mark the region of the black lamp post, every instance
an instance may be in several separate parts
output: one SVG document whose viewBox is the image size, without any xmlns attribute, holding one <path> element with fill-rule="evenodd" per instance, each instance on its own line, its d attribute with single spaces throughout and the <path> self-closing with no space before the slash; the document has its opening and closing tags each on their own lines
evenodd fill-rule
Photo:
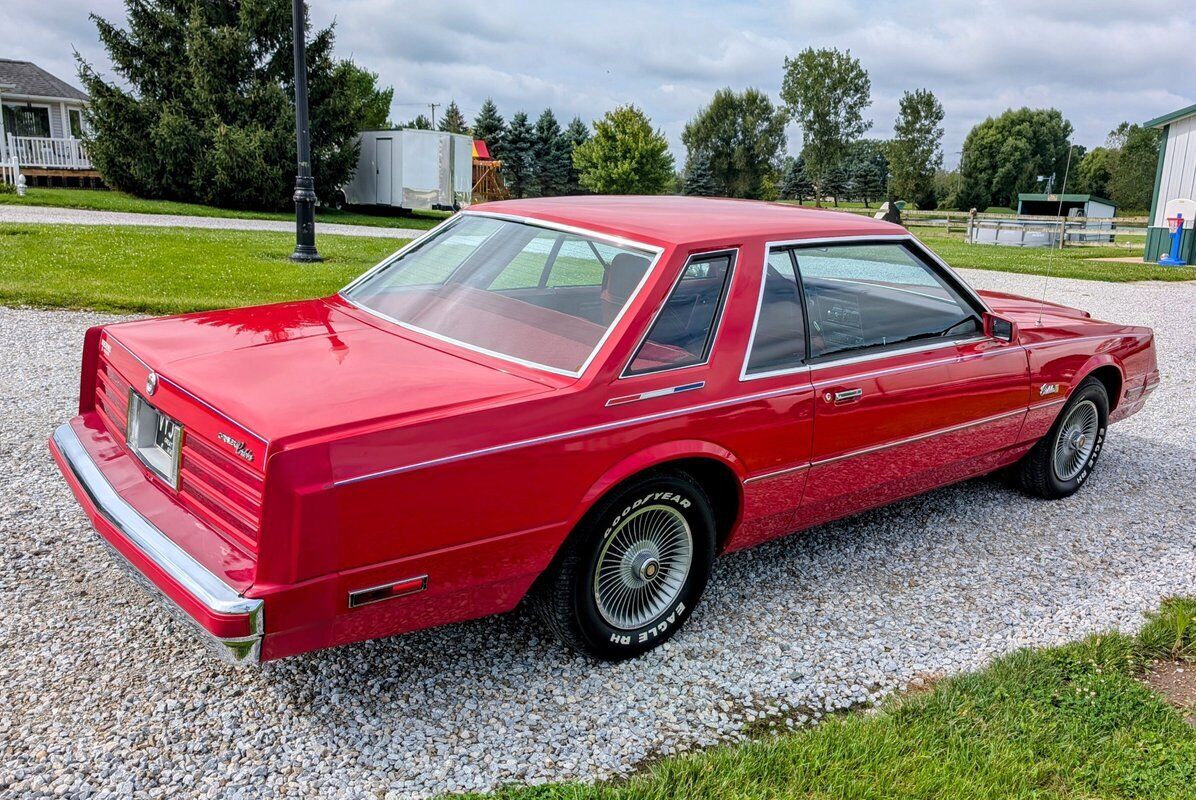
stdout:
<svg viewBox="0 0 1196 800">
<path fill-rule="evenodd" d="M 305 17 L 303 0 L 292 0 L 296 135 L 297 145 L 297 170 L 294 194 L 296 213 L 296 247 L 289 259 L 299 262 L 322 262 L 315 245 L 315 204 L 317 199 L 310 164 L 310 146 L 305 48 Z"/>
</svg>

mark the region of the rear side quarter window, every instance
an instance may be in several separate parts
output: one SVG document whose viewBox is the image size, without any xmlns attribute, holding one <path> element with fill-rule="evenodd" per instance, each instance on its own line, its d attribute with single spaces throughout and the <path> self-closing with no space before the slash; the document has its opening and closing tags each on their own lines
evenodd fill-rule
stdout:
<svg viewBox="0 0 1196 800">
<path fill-rule="evenodd" d="M 626 371 L 625 375 L 636 375 L 702 364 L 708 360 L 722 315 L 736 254 L 730 251 L 691 256 L 656 317 Z"/>
</svg>

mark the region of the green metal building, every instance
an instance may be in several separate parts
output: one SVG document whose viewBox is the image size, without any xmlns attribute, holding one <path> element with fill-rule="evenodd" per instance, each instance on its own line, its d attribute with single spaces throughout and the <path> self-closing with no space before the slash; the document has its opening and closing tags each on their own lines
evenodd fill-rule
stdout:
<svg viewBox="0 0 1196 800">
<path fill-rule="evenodd" d="M 1182 198 L 1196 199 L 1196 104 L 1145 122 L 1144 127 L 1161 128 L 1161 143 L 1150 212 L 1145 257 L 1146 261 L 1156 261 L 1170 250 L 1170 240 L 1165 211 L 1168 202 Z M 1185 230 L 1181 243 L 1181 257 L 1189 264 L 1196 263 L 1196 236 L 1192 230 Z"/>
</svg>

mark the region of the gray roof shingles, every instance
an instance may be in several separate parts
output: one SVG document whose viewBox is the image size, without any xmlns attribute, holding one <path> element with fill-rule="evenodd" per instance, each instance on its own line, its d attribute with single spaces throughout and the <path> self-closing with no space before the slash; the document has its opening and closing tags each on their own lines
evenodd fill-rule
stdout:
<svg viewBox="0 0 1196 800">
<path fill-rule="evenodd" d="M 31 62 L 0 58 L 0 87 L 10 85 L 16 88 L 0 88 L 0 93 L 44 97 L 76 99 L 85 102 L 89 99 L 86 94 L 42 69 Z"/>
</svg>

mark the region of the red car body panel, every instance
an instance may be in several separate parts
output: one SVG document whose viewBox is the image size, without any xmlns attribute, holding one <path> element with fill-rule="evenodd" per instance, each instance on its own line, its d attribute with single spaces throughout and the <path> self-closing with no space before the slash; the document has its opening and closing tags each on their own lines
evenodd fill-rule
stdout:
<svg viewBox="0 0 1196 800">
<path fill-rule="evenodd" d="M 902 228 L 856 216 L 745 202 L 650 198 L 571 198 L 486 204 L 481 210 L 612 235 L 663 248 L 656 268 L 583 374 L 575 379 L 479 353 L 388 322 L 337 297 L 117 324 L 88 332 L 84 351 L 80 414 L 69 424 L 89 456 L 127 504 L 239 595 L 261 601 L 265 621 L 259 656 L 264 659 L 508 611 L 520 602 L 589 508 L 620 481 L 654 466 L 684 460 L 720 482 L 721 546 L 730 551 L 1016 462 L 1050 428 L 1071 388 L 1098 369 L 1113 388 L 1113 420 L 1138 411 L 1158 377 L 1150 330 L 1092 320 L 1083 312 L 1010 295 L 981 293 L 991 311 L 1017 324 L 1016 342 L 985 337 L 755 379 L 742 377 L 768 242 L 809 238 L 909 236 Z M 737 264 L 708 364 L 629 377 L 619 377 L 690 254 L 734 249 Z M 186 429 L 183 490 L 167 486 L 128 452 L 121 433 L 120 390 L 144 385 L 152 370 L 159 380 L 152 404 Z M 54 453 L 98 531 L 171 599 L 213 635 L 242 636 L 243 622 L 206 613 L 184 589 L 159 572 L 105 520 L 53 442 Z M 391 600 L 351 608 L 349 593 L 425 575 L 426 589 Z M 863 388 L 860 400 L 839 406 L 826 399 L 836 391 Z M 231 522 L 217 507 L 223 501 L 235 507 Z"/>
</svg>

